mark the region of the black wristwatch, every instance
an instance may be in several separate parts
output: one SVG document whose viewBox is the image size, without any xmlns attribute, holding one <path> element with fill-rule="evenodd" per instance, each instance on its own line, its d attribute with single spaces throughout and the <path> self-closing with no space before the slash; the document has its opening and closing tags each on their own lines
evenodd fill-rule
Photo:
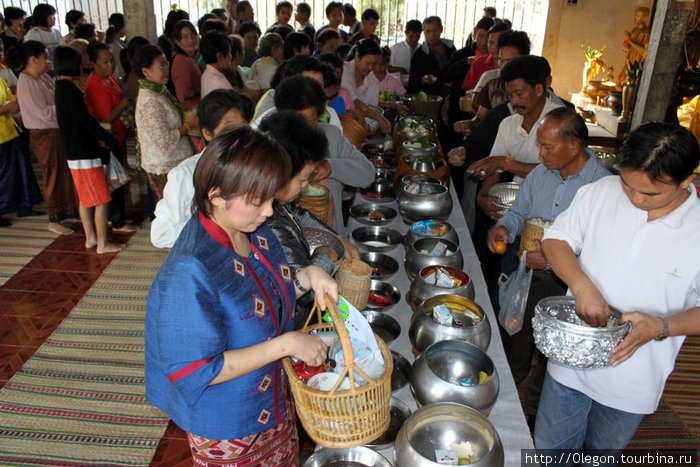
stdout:
<svg viewBox="0 0 700 467">
<path fill-rule="evenodd" d="M 669 327 L 667 318 L 663 317 L 659 317 L 659 318 L 662 322 L 662 328 L 659 334 L 654 340 L 661 341 L 665 339 L 669 336 Z"/>
</svg>

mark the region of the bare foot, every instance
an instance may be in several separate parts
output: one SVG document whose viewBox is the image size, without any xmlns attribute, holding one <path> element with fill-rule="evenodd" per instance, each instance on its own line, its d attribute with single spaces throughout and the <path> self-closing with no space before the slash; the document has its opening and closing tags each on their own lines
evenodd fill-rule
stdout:
<svg viewBox="0 0 700 467">
<path fill-rule="evenodd" d="M 99 254 L 103 254 L 119 252 L 123 250 L 124 246 L 124 245 L 115 244 L 111 243 L 105 243 L 107 244 L 101 247 L 99 245 L 95 251 Z"/>
<path fill-rule="evenodd" d="M 130 233 L 135 232 L 138 230 L 138 226 L 126 223 L 122 227 L 118 228 L 113 228 L 114 233 L 115 232 L 121 232 Z"/>
<path fill-rule="evenodd" d="M 63 235 L 69 235 L 75 232 L 71 229 L 62 225 L 62 224 L 55 222 L 49 222 L 48 226 L 48 230 L 55 233 Z"/>
<path fill-rule="evenodd" d="M 95 238 L 91 239 L 87 239 L 85 243 L 85 245 L 86 249 L 90 249 L 96 246 L 97 246 L 97 239 Z"/>
</svg>

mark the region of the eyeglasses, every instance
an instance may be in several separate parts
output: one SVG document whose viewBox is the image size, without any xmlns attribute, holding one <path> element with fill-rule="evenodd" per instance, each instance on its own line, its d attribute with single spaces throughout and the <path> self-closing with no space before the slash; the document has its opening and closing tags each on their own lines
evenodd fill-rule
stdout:
<svg viewBox="0 0 700 467">
<path fill-rule="evenodd" d="M 163 70 L 168 70 L 170 66 L 170 62 L 166 60 L 160 65 L 152 65 L 158 69 Z"/>
</svg>

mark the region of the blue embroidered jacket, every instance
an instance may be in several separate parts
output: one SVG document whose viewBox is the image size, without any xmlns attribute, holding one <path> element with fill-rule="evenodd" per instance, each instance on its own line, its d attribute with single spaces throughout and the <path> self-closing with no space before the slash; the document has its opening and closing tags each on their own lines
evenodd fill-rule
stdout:
<svg viewBox="0 0 700 467">
<path fill-rule="evenodd" d="M 246 259 L 235 253 L 228 237 L 220 227 L 200 215 L 192 218 L 186 225 L 154 280 L 148 296 L 145 330 L 145 359 L 146 397 L 151 403 L 165 412 L 185 431 L 212 439 L 232 439 L 255 434 L 275 426 L 284 420 L 282 379 L 284 375 L 280 360 L 241 377 L 213 386 L 208 386 L 223 367 L 223 351 L 250 346 L 292 330 L 295 293 L 291 272 L 280 244 L 270 230 L 264 225 L 250 235 L 251 253 Z"/>
</svg>

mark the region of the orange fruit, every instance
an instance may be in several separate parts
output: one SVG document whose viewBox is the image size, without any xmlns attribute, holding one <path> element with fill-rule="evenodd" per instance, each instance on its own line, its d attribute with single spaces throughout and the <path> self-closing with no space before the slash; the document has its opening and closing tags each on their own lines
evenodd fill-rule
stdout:
<svg viewBox="0 0 700 467">
<path fill-rule="evenodd" d="M 500 254 L 504 254 L 506 251 L 506 244 L 505 242 L 501 240 L 497 240 L 495 243 L 494 248 L 495 253 Z"/>
</svg>

